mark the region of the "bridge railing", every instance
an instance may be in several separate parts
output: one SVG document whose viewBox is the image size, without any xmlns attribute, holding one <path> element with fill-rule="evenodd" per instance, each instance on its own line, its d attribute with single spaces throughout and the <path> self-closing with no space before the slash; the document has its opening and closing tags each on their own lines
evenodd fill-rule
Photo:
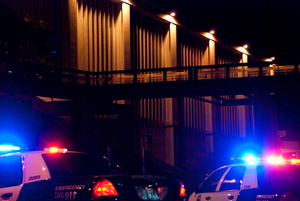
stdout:
<svg viewBox="0 0 300 201">
<path fill-rule="evenodd" d="M 251 64 L 240 63 L 238 64 L 229 64 L 219 65 L 199 66 L 177 67 L 165 68 L 149 69 L 102 72 L 92 72 L 54 67 L 44 66 L 29 64 L 23 65 L 20 67 L 12 69 L 5 69 L 0 71 L 0 75 L 6 77 L 25 78 L 29 79 L 46 80 L 50 82 L 64 82 L 77 84 L 94 85 L 107 85 L 130 84 L 143 83 L 166 82 L 191 81 L 196 81 L 218 79 L 229 79 L 253 77 L 276 76 L 294 74 L 298 74 L 299 64 L 277 64 L 263 63 Z"/>
</svg>

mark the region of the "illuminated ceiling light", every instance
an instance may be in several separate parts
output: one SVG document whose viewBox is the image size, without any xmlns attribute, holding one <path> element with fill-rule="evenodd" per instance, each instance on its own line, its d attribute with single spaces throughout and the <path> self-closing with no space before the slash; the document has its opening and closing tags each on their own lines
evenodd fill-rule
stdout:
<svg viewBox="0 0 300 201">
<path fill-rule="evenodd" d="M 272 58 L 266 58 L 262 60 L 266 62 L 271 62 L 275 60 L 275 57 L 270 57 Z"/>
<path fill-rule="evenodd" d="M 123 0 L 121 1 L 127 4 L 132 5 L 132 3 L 128 0 Z"/>
<path fill-rule="evenodd" d="M 218 41 L 217 40 L 214 35 L 210 32 L 200 32 L 200 36 L 201 35 L 205 37 L 210 40 L 214 41 Z"/>
<path fill-rule="evenodd" d="M 174 13 L 173 11 L 170 15 L 173 17 L 176 15 L 175 11 Z"/>
<path fill-rule="evenodd" d="M 174 24 L 178 24 L 176 20 L 170 15 L 164 15 L 160 16 L 160 17 Z"/>
<path fill-rule="evenodd" d="M 235 49 L 245 54 L 249 55 L 249 53 L 246 49 L 245 47 L 236 47 Z"/>
</svg>

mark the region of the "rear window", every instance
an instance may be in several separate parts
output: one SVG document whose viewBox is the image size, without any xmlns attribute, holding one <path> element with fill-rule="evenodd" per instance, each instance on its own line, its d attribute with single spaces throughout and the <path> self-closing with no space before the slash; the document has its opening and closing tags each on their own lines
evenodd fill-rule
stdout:
<svg viewBox="0 0 300 201">
<path fill-rule="evenodd" d="M 21 156 L 9 156 L 7 157 L 0 157 L 0 188 L 6 187 L 17 186 L 22 184 L 23 172 L 22 168 L 23 166 L 23 161 Z"/>
<path fill-rule="evenodd" d="M 259 188 L 263 189 L 267 187 L 273 189 L 292 188 L 296 188 L 300 186 L 300 166 L 286 165 L 281 166 L 281 165 L 276 166 L 272 165 L 267 165 L 263 166 L 258 166 L 257 168 L 258 180 L 258 184 Z"/>
<path fill-rule="evenodd" d="M 112 162 L 105 159 L 101 156 L 94 155 L 82 153 L 48 153 L 42 155 L 49 169 L 52 178 L 59 177 L 85 176 L 108 175 L 121 174 L 125 174 L 127 173 Z"/>
</svg>

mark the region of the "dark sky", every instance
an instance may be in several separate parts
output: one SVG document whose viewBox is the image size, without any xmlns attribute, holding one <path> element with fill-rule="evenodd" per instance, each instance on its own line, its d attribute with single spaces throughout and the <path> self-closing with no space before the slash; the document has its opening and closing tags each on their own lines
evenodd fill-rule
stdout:
<svg viewBox="0 0 300 201">
<path fill-rule="evenodd" d="M 275 56 L 277 62 L 291 62 L 300 61 L 299 54 L 300 56 L 300 0 L 152 0 L 160 5 L 168 11 L 176 10 L 176 17 L 181 23 L 196 31 L 208 31 L 213 28 L 216 32 L 216 37 L 226 44 L 231 45 L 239 45 L 248 44 L 250 53 L 255 56 L 261 58 L 265 58 Z"/>
</svg>

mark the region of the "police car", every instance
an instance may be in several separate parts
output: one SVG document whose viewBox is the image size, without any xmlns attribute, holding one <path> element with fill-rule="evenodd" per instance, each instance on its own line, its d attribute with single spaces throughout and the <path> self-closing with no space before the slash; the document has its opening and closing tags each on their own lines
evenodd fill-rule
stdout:
<svg viewBox="0 0 300 201">
<path fill-rule="evenodd" d="M 259 161 L 251 156 L 246 159 L 251 159 L 246 163 L 237 164 L 224 166 L 211 173 L 202 183 L 196 191 L 191 194 L 188 201 L 266 201 L 300 201 L 300 160 L 293 158 L 284 158 L 281 156 L 271 156 L 263 161 Z"/>
<path fill-rule="evenodd" d="M 148 200 L 164 200 L 181 201 L 185 199 L 185 189 L 183 184 L 176 179 L 157 175 L 129 175 L 117 165 L 105 157 L 80 152 L 68 151 L 67 149 L 51 148 L 39 151 L 27 151 L 23 152 L 16 147 L 10 145 L 0 146 L 0 150 L 4 150 L 7 152 L 0 154 L 0 200 L 12 201 L 19 200 L 37 200 L 41 201 L 48 200 L 115 200 L 123 201 Z M 8 150 L 14 151 L 8 154 Z"/>
</svg>

